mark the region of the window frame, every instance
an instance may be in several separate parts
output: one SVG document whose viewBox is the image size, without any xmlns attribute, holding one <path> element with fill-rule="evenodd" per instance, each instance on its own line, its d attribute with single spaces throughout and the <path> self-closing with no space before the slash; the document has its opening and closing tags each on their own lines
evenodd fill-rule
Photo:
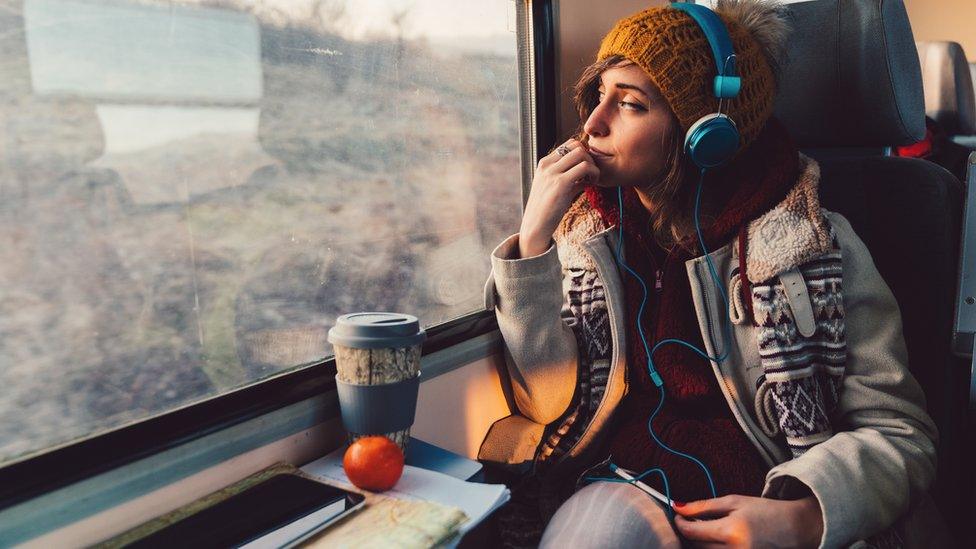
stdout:
<svg viewBox="0 0 976 549">
<path fill-rule="evenodd" d="M 244 387 L 211 397 L 202 401 L 38 453 L 0 466 L 0 511 L 41 495 L 242 423 L 313 397 L 335 390 L 336 361 L 331 357 L 320 362 L 276 375 Z M 516 3 L 518 27 L 519 96 L 523 207 L 536 163 L 554 145 L 556 126 L 555 40 L 554 0 L 512 0 Z M 498 330 L 494 311 L 480 310 L 447 322 L 427 328 L 428 338 L 422 347 L 423 356 Z"/>
</svg>

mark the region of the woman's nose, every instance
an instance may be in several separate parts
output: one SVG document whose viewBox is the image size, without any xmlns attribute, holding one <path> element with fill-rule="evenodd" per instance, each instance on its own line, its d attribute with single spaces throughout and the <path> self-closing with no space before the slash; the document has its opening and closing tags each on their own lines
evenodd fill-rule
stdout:
<svg viewBox="0 0 976 549">
<path fill-rule="evenodd" d="M 605 137 L 609 132 L 609 126 L 606 120 L 606 113 L 605 104 L 601 103 L 596 106 L 584 124 L 584 133 L 592 137 Z"/>
</svg>

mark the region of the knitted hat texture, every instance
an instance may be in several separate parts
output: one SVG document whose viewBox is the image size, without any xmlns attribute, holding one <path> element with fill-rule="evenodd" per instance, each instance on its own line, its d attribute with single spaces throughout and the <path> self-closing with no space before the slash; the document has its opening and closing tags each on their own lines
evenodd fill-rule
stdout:
<svg viewBox="0 0 976 549">
<path fill-rule="evenodd" d="M 645 10 L 619 21 L 603 40 L 597 56 L 597 62 L 615 55 L 622 55 L 641 67 L 657 87 L 675 114 L 684 133 L 696 121 L 707 114 L 717 112 L 718 101 L 713 92 L 713 80 L 717 73 L 716 63 L 706 36 L 697 23 L 687 13 L 668 7 L 659 7 Z M 772 113 L 776 85 L 773 69 L 757 41 L 746 28 L 722 13 L 718 13 L 728 30 L 736 56 L 738 74 L 741 78 L 741 88 L 737 97 L 723 103 L 723 110 L 736 124 L 741 136 L 740 150 L 749 145 L 756 137 Z"/>
</svg>

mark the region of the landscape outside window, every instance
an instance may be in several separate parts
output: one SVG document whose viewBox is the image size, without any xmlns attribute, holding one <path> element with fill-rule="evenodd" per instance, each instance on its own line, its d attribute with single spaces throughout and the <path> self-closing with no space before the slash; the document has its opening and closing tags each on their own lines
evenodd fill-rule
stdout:
<svg viewBox="0 0 976 549">
<path fill-rule="evenodd" d="M 515 8 L 513 0 L 293 0 L 120 1 L 116 0 L 0 0 L 0 282 L 0 464 L 208 398 L 332 355 L 325 335 L 338 315 L 365 309 L 413 313 L 429 327 L 480 309 L 490 249 L 519 226 L 520 176 Z"/>
</svg>

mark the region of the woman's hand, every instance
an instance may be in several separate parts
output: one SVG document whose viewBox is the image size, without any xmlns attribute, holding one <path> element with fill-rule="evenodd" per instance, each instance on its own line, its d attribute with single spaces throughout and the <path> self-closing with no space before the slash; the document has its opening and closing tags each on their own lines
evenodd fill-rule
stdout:
<svg viewBox="0 0 976 549">
<path fill-rule="evenodd" d="M 703 547 L 734 546 L 739 547 L 818 547 L 823 531 L 823 519 L 818 500 L 812 495 L 799 500 L 788 501 L 737 495 L 732 495 L 708 500 L 703 500 L 675 506 L 675 523 L 680 533 L 696 546 Z M 699 519 L 692 522 L 689 518 Z"/>
<path fill-rule="evenodd" d="M 529 257 L 541 254 L 548 249 L 554 232 L 563 216 L 583 189 L 585 182 L 595 183 L 599 177 L 599 170 L 585 148 L 578 140 L 571 139 L 539 161 L 525 208 L 519 232 L 519 249 L 521 257 Z M 562 155 L 566 150 L 570 152 Z"/>
</svg>

